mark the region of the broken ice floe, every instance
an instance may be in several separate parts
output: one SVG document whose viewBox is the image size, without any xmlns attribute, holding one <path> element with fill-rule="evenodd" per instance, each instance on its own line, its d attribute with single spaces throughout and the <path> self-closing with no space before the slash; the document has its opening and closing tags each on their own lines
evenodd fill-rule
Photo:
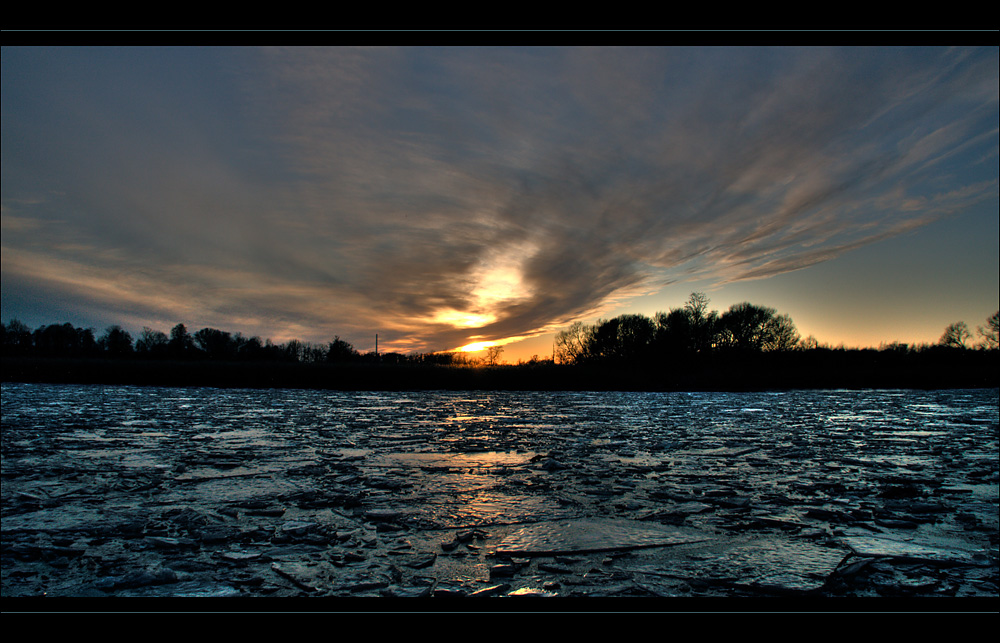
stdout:
<svg viewBox="0 0 1000 643">
<path fill-rule="evenodd" d="M 676 530 L 645 523 L 638 524 L 634 521 L 607 519 L 581 519 L 551 522 L 542 522 L 524 527 L 510 534 L 498 544 L 496 554 L 501 555 L 528 556 L 544 556 L 571 553 L 603 552 L 679 545 L 699 542 L 705 538 L 683 534 Z"/>
</svg>

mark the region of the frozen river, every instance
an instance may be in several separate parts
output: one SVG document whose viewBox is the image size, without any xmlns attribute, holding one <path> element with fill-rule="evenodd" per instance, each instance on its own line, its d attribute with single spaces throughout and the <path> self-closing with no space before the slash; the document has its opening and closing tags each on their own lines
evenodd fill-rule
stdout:
<svg viewBox="0 0 1000 643">
<path fill-rule="evenodd" d="M 2 384 L 3 595 L 314 596 L 402 596 L 499 595 L 669 597 L 680 596 L 998 596 L 998 391 L 851 390 L 756 393 L 486 392 L 356 392 Z"/>
</svg>

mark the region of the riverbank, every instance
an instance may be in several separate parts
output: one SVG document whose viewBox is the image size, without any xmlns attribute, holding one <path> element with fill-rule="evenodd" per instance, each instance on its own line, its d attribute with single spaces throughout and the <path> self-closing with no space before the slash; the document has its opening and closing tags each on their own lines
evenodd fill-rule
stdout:
<svg viewBox="0 0 1000 643">
<path fill-rule="evenodd" d="M 818 349 L 780 353 L 718 354 L 681 359 L 665 363 L 575 366 L 544 362 L 489 367 L 375 363 L 175 361 L 130 359 L 82 359 L 26 357 L 4 357 L 0 363 L 0 375 L 4 382 L 60 383 L 235 388 L 288 388 L 342 390 L 517 390 L 744 391 L 810 389 L 897 389 L 995 388 L 1000 386 L 999 351 L 950 350 L 946 349 L 907 353 L 887 351 Z"/>
</svg>

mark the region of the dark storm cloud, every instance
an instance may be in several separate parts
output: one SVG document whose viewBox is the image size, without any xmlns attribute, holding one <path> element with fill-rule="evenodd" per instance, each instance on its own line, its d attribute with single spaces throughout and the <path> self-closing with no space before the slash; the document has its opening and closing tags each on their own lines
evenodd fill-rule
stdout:
<svg viewBox="0 0 1000 643">
<path fill-rule="evenodd" d="M 996 195 L 997 61 L 996 49 L 460 48 L 295 48 L 172 52 L 158 50 L 4 52 L 4 280 L 22 292 L 28 283 L 115 310 L 129 310 L 137 323 L 180 321 L 320 341 L 338 334 L 360 343 L 375 331 L 400 350 L 435 350 L 549 330 L 675 280 L 710 278 L 717 282 L 766 277 L 833 258 L 847 250 L 902 232 Z"/>
</svg>

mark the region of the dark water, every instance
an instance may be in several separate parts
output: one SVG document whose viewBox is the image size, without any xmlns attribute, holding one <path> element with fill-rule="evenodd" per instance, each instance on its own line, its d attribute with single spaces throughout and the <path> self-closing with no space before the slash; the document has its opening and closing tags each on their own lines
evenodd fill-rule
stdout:
<svg viewBox="0 0 1000 643">
<path fill-rule="evenodd" d="M 998 390 L 799 391 L 764 393 L 481 392 L 342 392 L 287 390 L 241 390 L 4 384 L 2 388 L 3 526 L 5 536 L 59 532 L 85 549 L 88 527 L 136 522 L 136 515 L 193 507 L 221 522 L 258 502 L 288 508 L 279 518 L 257 517 L 253 528 L 277 533 L 307 524 L 320 532 L 396 524 L 415 553 L 436 549 L 447 531 L 473 528 L 490 531 L 491 549 L 529 556 L 635 548 L 663 544 L 711 542 L 727 547 L 695 551 L 685 560 L 632 562 L 629 579 L 682 578 L 692 574 L 752 582 L 795 574 L 807 577 L 840 561 L 852 546 L 884 553 L 888 538 L 933 552 L 956 551 L 995 571 L 998 494 Z M 488 561 L 451 567 L 440 557 L 428 573 L 440 582 L 475 583 Z M 348 506 L 302 502 L 302 498 L 346 496 L 356 500 Z M 990 572 L 961 592 L 990 591 Z M 388 531 L 369 530 L 369 537 L 386 540 Z M 394 543 L 366 541 L 372 551 Z M 340 568 L 323 576 L 332 585 Z M 20 592 L 5 580 L 5 595 Z"/>
</svg>

